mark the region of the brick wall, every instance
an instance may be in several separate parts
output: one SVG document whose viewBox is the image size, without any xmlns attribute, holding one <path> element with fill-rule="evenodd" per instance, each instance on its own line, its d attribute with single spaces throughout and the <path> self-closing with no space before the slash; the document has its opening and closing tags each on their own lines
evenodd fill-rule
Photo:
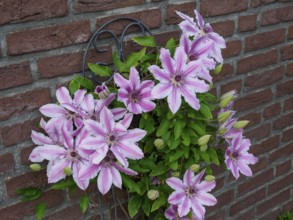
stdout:
<svg viewBox="0 0 293 220">
<path fill-rule="evenodd" d="M 293 135 L 293 2 L 289 0 L 186 0 L 182 1 L 168 0 L 50 0 L 0 0 L 0 213 L 1 219 L 20 219 L 24 216 L 33 216 L 36 202 L 20 203 L 14 190 L 21 187 L 42 185 L 46 179 L 43 173 L 32 173 L 27 168 L 29 154 L 33 147 L 30 138 L 31 129 L 36 129 L 35 124 L 40 118 L 39 107 L 46 103 L 54 101 L 55 88 L 69 81 L 74 73 L 80 73 L 83 53 L 90 36 L 101 24 L 113 17 L 126 16 L 141 19 L 155 34 L 159 43 L 163 44 L 169 36 L 179 37 L 177 24 L 181 20 L 175 15 L 174 10 L 179 10 L 192 16 L 194 8 L 198 9 L 217 32 L 225 37 L 228 47 L 223 51 L 225 62 L 222 74 L 215 77 L 215 91 L 218 96 L 222 93 L 234 88 L 241 94 L 235 104 L 240 116 L 251 121 L 246 134 L 255 143 L 252 150 L 259 158 L 259 163 L 253 167 L 254 176 L 250 178 L 242 177 L 236 182 L 231 175 L 217 168 L 217 189 L 215 194 L 219 201 L 217 205 L 207 209 L 207 219 L 245 219 L 274 220 L 281 212 L 293 209 L 293 173 L 292 169 Z M 94 212 L 88 213 L 87 217 L 83 217 L 78 207 L 77 192 L 72 195 L 57 191 L 47 191 L 39 201 L 46 201 L 46 219 L 99 219 Z M 103 198 L 104 209 L 109 219 L 113 219 L 112 197 L 110 195 Z M 95 59 L 101 61 L 110 59 L 111 54 L 95 55 Z M 126 198 L 122 192 L 116 191 L 121 198 Z M 96 189 L 92 187 L 88 190 L 93 193 Z M 120 215 L 124 215 L 119 208 Z"/>
</svg>

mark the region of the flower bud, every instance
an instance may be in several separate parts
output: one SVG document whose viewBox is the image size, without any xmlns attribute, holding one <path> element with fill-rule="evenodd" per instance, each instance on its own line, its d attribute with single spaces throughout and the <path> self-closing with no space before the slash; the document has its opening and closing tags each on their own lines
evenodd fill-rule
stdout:
<svg viewBox="0 0 293 220">
<path fill-rule="evenodd" d="M 200 169 L 200 165 L 196 164 L 192 164 L 190 167 L 191 171 L 196 172 Z"/>
<path fill-rule="evenodd" d="M 201 145 L 200 147 L 200 151 L 205 152 L 206 151 L 208 147 L 206 143 L 205 145 Z"/>
<path fill-rule="evenodd" d="M 159 139 L 155 139 L 154 143 L 155 147 L 159 150 L 163 149 L 165 146 L 164 145 L 164 141 L 162 139 L 158 138 Z"/>
<path fill-rule="evenodd" d="M 230 111 L 225 111 L 227 112 L 223 112 L 218 115 L 218 121 L 223 123 L 224 122 L 230 117 L 231 113 Z"/>
<path fill-rule="evenodd" d="M 227 97 L 231 97 L 229 96 L 233 97 L 233 99 L 237 97 L 237 91 L 236 90 L 232 90 L 224 94 L 220 97 L 220 101 L 221 100 Z"/>
<path fill-rule="evenodd" d="M 29 166 L 31 170 L 37 172 L 35 171 L 40 171 L 41 170 L 41 166 L 38 164 L 32 164 Z"/>
<path fill-rule="evenodd" d="M 65 175 L 67 176 L 71 176 L 72 174 L 72 169 L 68 167 L 65 167 L 64 170 L 63 170 Z"/>
<path fill-rule="evenodd" d="M 176 171 L 177 172 L 173 172 L 172 175 L 174 177 L 179 177 L 180 176 L 180 172 Z"/>
<path fill-rule="evenodd" d="M 208 143 L 210 139 L 211 135 L 205 135 L 201 137 L 198 139 L 198 144 L 200 145 L 204 145 Z"/>
<path fill-rule="evenodd" d="M 217 66 L 216 67 L 213 72 L 215 75 L 219 74 L 222 70 L 223 65 L 221 64 Z"/>
<path fill-rule="evenodd" d="M 228 106 L 231 102 L 232 100 L 233 102 L 233 97 L 232 96 L 228 96 L 226 97 L 220 101 L 219 106 L 220 108 L 224 108 Z"/>
<path fill-rule="evenodd" d="M 110 91 L 109 91 L 107 86 L 103 83 L 101 86 L 97 86 L 94 91 L 97 95 L 98 94 L 100 99 L 104 99 L 108 97 L 110 93 Z"/>
<path fill-rule="evenodd" d="M 240 129 L 245 127 L 249 122 L 248 120 L 244 120 L 240 121 L 237 121 L 232 127 L 236 129 Z"/>
<path fill-rule="evenodd" d="M 227 132 L 227 129 L 220 129 L 219 131 L 219 135 L 222 136 Z"/>
<path fill-rule="evenodd" d="M 205 179 L 207 182 L 211 182 L 215 180 L 215 176 L 211 175 L 207 175 L 206 174 Z"/>
<path fill-rule="evenodd" d="M 147 195 L 150 200 L 154 200 L 158 198 L 159 194 L 160 193 L 156 190 L 149 190 L 147 193 Z"/>
</svg>

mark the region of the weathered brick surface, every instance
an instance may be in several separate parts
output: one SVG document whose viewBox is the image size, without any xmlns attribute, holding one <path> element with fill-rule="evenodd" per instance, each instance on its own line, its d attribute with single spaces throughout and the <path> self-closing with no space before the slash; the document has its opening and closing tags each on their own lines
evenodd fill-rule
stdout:
<svg viewBox="0 0 293 220">
<path fill-rule="evenodd" d="M 291 160 L 290 159 L 284 162 L 283 160 L 279 165 L 276 166 L 276 176 L 278 176 L 286 174 L 289 172 L 292 166 Z"/>
<path fill-rule="evenodd" d="M 232 36 L 234 32 L 234 22 L 233 20 L 230 20 L 226 21 L 222 21 L 214 23 L 211 24 L 211 25 L 213 29 L 213 31 L 217 32 L 219 34 L 224 37 Z"/>
<path fill-rule="evenodd" d="M 293 93 L 293 88 L 292 86 L 293 80 L 289 80 L 291 81 L 288 81 L 281 83 L 277 85 L 277 97 L 283 96 L 285 95 L 289 95 Z"/>
<path fill-rule="evenodd" d="M 55 213 L 54 214 L 44 218 L 44 220 L 48 220 L 63 219 L 77 219 L 81 217 L 83 215 L 81 211 L 80 210 L 79 205 L 75 205 L 68 208 L 66 208 L 62 210 Z"/>
<path fill-rule="evenodd" d="M 284 101 L 284 111 L 286 111 L 293 110 L 293 97 L 289 98 Z"/>
<path fill-rule="evenodd" d="M 0 165 L 1 163 L 0 170 L 0 175 L 6 173 L 12 172 L 14 168 L 14 159 L 12 154 L 10 153 L 5 153 L 7 154 L 0 155 Z"/>
<path fill-rule="evenodd" d="M 251 15 L 243 16 L 239 17 L 238 22 L 238 31 L 241 32 L 250 31 L 256 29 L 256 26 L 257 14 L 253 14 Z"/>
<path fill-rule="evenodd" d="M 177 15 L 176 12 L 177 11 L 179 11 L 190 16 L 190 17 L 194 17 L 194 10 L 196 5 L 195 2 L 187 2 L 189 3 L 176 4 L 168 5 L 167 10 L 166 8 L 166 13 L 167 13 L 165 21 L 167 25 L 173 24 L 177 24 L 181 22 L 182 20 L 182 18 Z"/>
<path fill-rule="evenodd" d="M 288 45 L 281 47 L 281 59 L 284 60 L 288 60 L 293 59 L 293 44 L 288 44 Z"/>
<path fill-rule="evenodd" d="M 223 57 L 226 58 L 227 58 L 239 55 L 239 54 L 241 51 L 241 41 L 237 40 L 233 41 L 230 41 L 226 43 L 226 47 L 222 52 Z"/>
<path fill-rule="evenodd" d="M 275 129 L 283 129 L 283 128 L 291 126 L 293 123 L 293 113 L 288 113 L 290 114 L 283 115 L 275 121 L 274 126 Z"/>
<path fill-rule="evenodd" d="M 65 16 L 67 13 L 67 0 L 49 0 L 51 1 L 43 0 L 31 0 L 27 1 L 19 0 L 2 0 L 0 6 L 0 26 L 9 23 L 14 23 L 31 21 L 36 20 L 46 19 L 56 17 Z"/>
<path fill-rule="evenodd" d="M 7 65 L 9 66 L 0 67 L 0 90 L 31 83 L 33 81 L 31 73 L 30 66 L 29 62 L 20 62 L 22 63 Z"/>
<path fill-rule="evenodd" d="M 257 34 L 252 36 L 247 37 L 245 40 L 245 51 L 250 51 L 267 47 L 278 44 L 284 42 L 285 38 L 285 29 L 279 29 L 277 30 L 271 31 Z"/>
<path fill-rule="evenodd" d="M 8 34 L 7 36 L 8 54 L 11 55 L 15 55 L 33 52 L 52 49 L 66 46 L 79 43 L 86 42 L 89 38 L 91 34 L 90 28 L 90 24 L 88 20 L 78 21 L 70 23 L 30 30 L 21 31 Z"/>
<path fill-rule="evenodd" d="M 291 25 L 288 29 L 288 33 L 287 38 L 289 39 L 293 39 L 293 25 Z"/>
<path fill-rule="evenodd" d="M 223 0 L 219 5 L 217 0 L 202 0 L 201 3 L 201 13 L 205 16 L 212 16 L 221 15 L 238 12 L 241 11 L 246 10 L 248 5 L 248 1 L 246 0 Z"/>
<path fill-rule="evenodd" d="M 80 13 L 85 12 L 91 12 L 100 11 L 111 10 L 119 8 L 122 8 L 130 6 L 139 5 L 143 4 L 146 1 L 142 0 L 122 0 L 118 1 L 114 0 L 76 0 L 74 4 L 74 8 L 76 12 Z"/>
<path fill-rule="evenodd" d="M 292 158 L 293 150 L 292 152 L 293 145 L 292 143 L 281 147 L 278 147 L 278 149 L 272 153 L 270 154 L 269 158 L 269 162 L 271 163 L 277 160 L 281 161 L 284 160 L 285 157 L 289 157 L 291 156 Z"/>
<path fill-rule="evenodd" d="M 262 13 L 261 18 L 261 25 L 267 25 L 276 24 L 282 22 L 293 20 L 293 6 L 289 6 L 289 7 L 280 8 L 269 10 L 266 11 Z"/>
<path fill-rule="evenodd" d="M 281 107 L 280 103 L 275 103 L 269 106 L 264 109 L 263 114 L 264 118 L 271 118 L 280 114 L 281 111 Z"/>
</svg>

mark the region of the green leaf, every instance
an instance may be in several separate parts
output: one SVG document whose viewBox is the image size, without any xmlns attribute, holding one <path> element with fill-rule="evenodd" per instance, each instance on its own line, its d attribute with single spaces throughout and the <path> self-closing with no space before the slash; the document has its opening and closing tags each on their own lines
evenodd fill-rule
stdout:
<svg viewBox="0 0 293 220">
<path fill-rule="evenodd" d="M 169 148 L 170 149 L 172 150 L 177 148 L 181 142 L 181 139 L 177 139 L 179 140 L 172 140 L 170 145 Z"/>
<path fill-rule="evenodd" d="M 113 62 L 119 72 L 124 72 L 125 66 L 121 61 L 117 51 L 114 52 L 112 58 L 113 56 Z"/>
<path fill-rule="evenodd" d="M 206 152 L 198 151 L 200 156 L 205 162 L 210 163 L 210 158 L 208 153 Z"/>
<path fill-rule="evenodd" d="M 210 108 L 206 105 L 202 103 L 201 104 L 200 111 L 206 118 L 211 119 L 213 118 Z"/>
<path fill-rule="evenodd" d="M 90 199 L 87 195 L 83 195 L 80 199 L 80 208 L 83 214 L 84 213 L 85 213 L 88 208 L 90 203 Z"/>
<path fill-rule="evenodd" d="M 189 147 L 191 142 L 189 134 L 187 129 L 184 129 L 184 132 L 182 134 L 182 140 L 183 138 L 182 142 L 184 145 L 188 147 L 188 145 Z"/>
<path fill-rule="evenodd" d="M 76 184 L 73 179 L 69 178 L 71 179 L 67 179 L 60 181 L 52 186 L 50 189 L 59 190 L 65 189 L 67 188 L 76 186 Z"/>
<path fill-rule="evenodd" d="M 86 78 L 81 76 L 77 76 L 74 78 L 74 82 L 75 81 L 81 86 L 86 89 L 90 91 L 93 91 L 94 89 L 93 83 L 92 80 Z"/>
<path fill-rule="evenodd" d="M 40 189 L 36 189 L 38 190 L 32 195 L 26 195 L 28 196 L 24 195 L 21 199 L 21 201 L 25 202 L 28 201 L 36 200 L 37 199 L 41 196 L 42 192 Z"/>
<path fill-rule="evenodd" d="M 131 197 L 128 203 L 128 211 L 131 218 L 132 218 L 138 213 L 139 209 L 141 206 L 142 201 L 142 197 L 137 195 L 136 195 L 132 197 Z"/>
<path fill-rule="evenodd" d="M 158 176 L 163 174 L 167 172 L 168 170 L 168 168 L 163 165 L 159 165 L 161 166 L 157 166 L 154 170 L 153 168 L 152 172 L 148 175 L 153 176 Z"/>
<path fill-rule="evenodd" d="M 88 65 L 91 71 L 97 75 L 103 77 L 107 77 L 112 75 L 112 69 L 106 66 L 102 66 L 98 64 L 90 63 L 88 63 Z"/>
<path fill-rule="evenodd" d="M 189 126 L 190 127 L 200 136 L 201 136 L 205 135 L 206 131 L 205 133 L 204 125 L 203 127 L 198 120 L 197 122 L 190 123 Z"/>
<path fill-rule="evenodd" d="M 143 46 L 150 47 L 156 47 L 156 44 L 153 36 L 140 36 L 138 37 L 133 37 L 132 40 L 138 44 Z"/>
<path fill-rule="evenodd" d="M 132 53 L 126 58 L 125 65 L 126 70 L 125 70 L 127 73 L 132 66 L 136 67 L 137 66 L 139 61 L 142 59 L 145 54 L 146 50 L 146 48 L 144 48 L 140 51 L 135 53 Z"/>
<path fill-rule="evenodd" d="M 151 207 L 150 201 L 147 196 L 144 196 L 142 204 L 142 208 L 145 214 L 148 216 L 150 215 Z"/>
<path fill-rule="evenodd" d="M 35 213 L 38 220 L 42 220 L 43 217 L 45 212 L 45 205 L 44 203 L 40 203 L 38 204 L 37 204 Z"/>
<path fill-rule="evenodd" d="M 124 186 L 128 188 L 130 192 L 135 192 L 139 194 L 139 195 L 143 194 L 141 192 L 141 190 L 138 184 L 132 180 L 126 175 L 122 173 L 121 174 L 123 182 L 123 184 L 126 185 Z"/>
<path fill-rule="evenodd" d="M 151 211 L 152 212 L 156 211 L 157 210 L 161 207 L 166 204 L 167 200 L 167 197 L 162 193 L 160 193 L 160 195 L 155 201 L 152 206 Z"/>
<path fill-rule="evenodd" d="M 180 119 L 178 120 L 176 120 L 174 127 L 174 137 L 176 141 L 181 135 L 183 131 L 184 126 L 185 128 L 185 124 L 184 120 Z"/>
<path fill-rule="evenodd" d="M 157 166 L 156 165 L 153 160 L 152 160 L 149 158 L 144 158 L 140 160 L 138 161 L 140 162 L 138 162 L 141 166 L 151 170 L 156 169 Z"/>
<path fill-rule="evenodd" d="M 173 170 L 177 170 L 178 168 L 178 161 L 174 161 L 168 164 L 171 169 Z"/>
<path fill-rule="evenodd" d="M 154 219 L 155 220 L 165 220 L 166 219 L 163 214 L 159 212 L 159 214 L 158 212 Z"/>
<path fill-rule="evenodd" d="M 176 150 L 173 154 L 172 151 L 169 158 L 169 162 L 175 161 L 182 157 L 184 153 L 185 152 L 180 149 Z"/>
<path fill-rule="evenodd" d="M 168 130 L 171 123 L 171 121 L 165 118 L 165 119 L 162 120 L 161 124 L 160 124 L 156 133 L 156 136 L 160 137 L 161 136 L 167 133 Z"/>
<path fill-rule="evenodd" d="M 75 80 L 73 79 L 69 84 L 69 90 L 71 94 L 73 94 L 80 88 L 80 84 Z"/>
<path fill-rule="evenodd" d="M 32 187 L 29 187 L 25 188 L 17 189 L 16 192 L 18 195 L 27 196 L 31 196 L 35 195 L 38 191 L 38 188 Z"/>
<path fill-rule="evenodd" d="M 220 165 L 220 163 L 216 150 L 213 148 L 209 148 L 208 151 L 209 156 L 213 163 L 217 164 L 215 165 Z"/>
<path fill-rule="evenodd" d="M 172 55 L 173 55 L 175 51 L 176 45 L 174 38 L 170 38 L 166 44 L 165 48 L 169 50 L 171 54 Z"/>
</svg>

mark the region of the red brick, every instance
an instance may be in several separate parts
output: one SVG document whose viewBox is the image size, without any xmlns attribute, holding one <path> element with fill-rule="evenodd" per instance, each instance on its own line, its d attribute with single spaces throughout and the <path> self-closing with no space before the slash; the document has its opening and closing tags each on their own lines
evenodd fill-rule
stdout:
<svg viewBox="0 0 293 220">
<path fill-rule="evenodd" d="M 260 189 L 249 196 L 246 197 L 242 199 L 233 205 L 231 206 L 229 215 L 232 216 L 236 215 L 237 214 L 243 210 L 244 210 L 252 204 L 254 204 L 261 200 L 265 197 L 266 193 L 266 189 L 264 188 L 262 188 Z"/>
<path fill-rule="evenodd" d="M 278 217 L 279 216 L 282 214 L 281 210 L 282 209 L 278 207 L 278 208 L 271 209 L 267 209 L 269 210 L 266 215 L 260 218 L 259 220 L 276 220 Z"/>
<path fill-rule="evenodd" d="M 287 64 L 287 68 L 286 75 L 289 76 L 293 76 L 293 62 Z"/>
<path fill-rule="evenodd" d="M 277 97 L 288 95 L 292 95 L 293 91 L 293 79 L 289 81 L 287 81 L 277 85 Z"/>
<path fill-rule="evenodd" d="M 75 205 L 70 207 L 69 207 L 55 213 L 51 215 L 44 218 L 44 220 L 48 220 L 65 219 L 78 219 L 82 217 L 83 215 L 80 209 L 79 205 Z"/>
<path fill-rule="evenodd" d="M 286 21 L 290 21 L 293 20 L 293 6 L 289 6 L 289 7 L 280 8 L 269 10 L 266 11 L 262 13 L 261 18 L 261 25 L 268 25 L 275 24 Z"/>
<path fill-rule="evenodd" d="M 3 145 L 7 147 L 12 145 L 17 144 L 30 139 L 32 129 L 36 130 L 35 128 L 35 124 L 41 119 L 37 118 L 35 119 L 29 120 L 21 122 L 17 124 L 13 124 L 13 125 L 1 128 L 0 133 L 1 133 L 2 141 Z"/>
<path fill-rule="evenodd" d="M 224 93 L 228 92 L 232 90 L 237 90 L 235 91 L 240 92 L 242 87 L 242 81 L 241 79 L 239 80 L 235 80 L 231 82 L 225 84 L 221 86 L 221 94 L 226 94 Z"/>
<path fill-rule="evenodd" d="M 210 207 L 214 210 L 216 210 L 224 206 L 228 203 L 234 200 L 234 190 L 232 189 L 230 190 L 222 193 L 218 196 L 217 197 L 217 201 L 218 201 L 216 205 L 212 207 Z"/>
<path fill-rule="evenodd" d="M 285 41 L 285 29 L 280 29 L 272 31 L 259 33 L 255 35 L 246 37 L 245 42 L 245 51 L 250 51 L 268 47 L 273 45 L 281 43 Z"/>
<path fill-rule="evenodd" d="M 290 189 L 286 190 L 281 193 L 280 193 L 273 197 L 263 202 L 259 205 L 257 207 L 257 213 L 260 214 L 267 212 L 267 210 L 273 209 L 275 207 L 284 202 L 288 199 L 290 198 Z M 275 219 L 277 218 L 272 218 Z"/>
<path fill-rule="evenodd" d="M 174 24 L 179 24 L 182 20 L 182 18 L 177 15 L 175 11 L 179 11 L 191 17 L 194 17 L 194 10 L 196 6 L 196 3 L 194 2 L 187 2 L 189 3 L 176 4 L 168 5 L 166 11 L 167 12 L 166 16 L 165 21 L 167 25 Z"/>
<path fill-rule="evenodd" d="M 156 42 L 159 46 L 163 46 L 164 47 L 170 38 L 174 38 L 175 40 L 179 40 L 180 36 L 180 32 L 178 31 L 173 31 L 169 32 L 166 32 L 154 35 Z"/>
<path fill-rule="evenodd" d="M 234 41 L 226 42 L 226 48 L 222 50 L 222 54 L 224 58 L 227 58 L 239 55 L 241 51 L 241 42 L 240 40 L 236 40 Z"/>
<path fill-rule="evenodd" d="M 269 152 L 275 149 L 279 146 L 280 142 L 280 136 L 278 135 L 274 135 L 276 136 L 271 137 L 266 140 L 261 142 L 260 144 L 254 145 L 253 146 L 251 149 L 251 153 L 252 153 L 258 156 Z"/>
<path fill-rule="evenodd" d="M 237 61 L 237 74 L 241 74 L 249 72 L 263 67 L 267 67 L 269 65 L 273 64 L 277 62 L 277 49 L 276 51 L 275 49 L 268 52 L 261 53 L 254 55 L 250 55 L 252 56 L 245 57 Z"/>
<path fill-rule="evenodd" d="M 271 89 L 266 89 L 264 90 L 258 91 L 240 98 L 235 101 L 235 109 L 242 111 L 244 110 L 253 109 L 271 100 L 273 96 Z"/>
<path fill-rule="evenodd" d="M 252 190 L 264 185 L 270 180 L 273 178 L 273 169 L 270 169 L 256 176 L 251 177 L 247 178 L 245 182 L 239 185 L 238 186 L 238 194 L 239 196 L 251 191 Z"/>
<path fill-rule="evenodd" d="M 238 216 L 237 215 L 237 220 L 244 220 L 253 219 L 255 216 L 254 208 L 251 209 L 242 214 Z M 247 210 L 246 208 L 245 210 Z"/>
<path fill-rule="evenodd" d="M 152 9 L 148 10 L 140 11 L 128 14 L 124 14 L 124 17 L 129 17 L 140 20 L 142 22 L 149 28 L 151 29 L 160 27 L 162 18 L 160 9 Z M 129 20 L 128 22 L 121 21 L 116 23 L 115 23 L 108 26 L 108 28 L 114 32 L 116 34 L 121 34 L 123 29 L 124 29 L 125 25 L 129 24 Z M 96 25 L 97 29 L 107 22 L 113 19 L 122 17 L 120 16 L 122 15 L 114 15 L 114 16 L 99 18 L 97 20 Z M 127 33 L 137 30 L 141 30 L 137 28 L 130 28 Z M 105 35 L 104 37 L 109 37 L 109 35 Z"/>
<path fill-rule="evenodd" d="M 281 59 L 284 60 L 288 60 L 293 59 L 293 44 L 288 44 L 290 45 L 286 45 L 282 47 L 281 48 L 280 50 L 281 54 Z"/>
<path fill-rule="evenodd" d="M 255 176 L 255 174 L 266 169 L 268 165 L 268 161 L 266 157 L 258 157 L 258 162 L 250 167 L 252 171 L 252 172 Z"/>
<path fill-rule="evenodd" d="M 287 38 L 289 39 L 293 39 L 293 25 L 292 25 L 288 27 L 288 33 Z"/>
<path fill-rule="evenodd" d="M 76 73 L 80 73 L 82 72 L 82 68 L 84 52 L 77 52 L 75 53 L 65 54 L 49 57 L 40 58 L 37 62 L 39 74 L 40 74 L 41 78 L 48 78 Z M 102 53 L 95 53 L 93 49 L 89 53 L 87 58 L 87 62 L 97 63 L 95 62 L 111 63 L 112 61 L 112 52 L 111 48 L 109 46 L 105 47 L 100 47 L 100 49 L 107 49 L 107 51 Z M 86 64 L 86 69 L 88 69 L 87 66 Z"/>
<path fill-rule="evenodd" d="M 251 7 L 257 7 L 261 4 L 261 0 L 252 0 L 251 3 Z"/>
<path fill-rule="evenodd" d="M 268 137 L 271 131 L 271 125 L 269 124 L 262 124 L 262 125 L 256 128 L 255 128 L 252 130 L 245 132 L 245 136 L 251 139 L 252 140 L 260 140 L 266 137 Z"/>
<path fill-rule="evenodd" d="M 239 118 L 239 120 L 248 120 L 250 121 L 248 125 L 245 127 L 247 128 L 257 125 L 261 120 L 261 114 L 258 112 L 251 112 L 251 113 L 244 115 Z"/>
<path fill-rule="evenodd" d="M 273 3 L 277 1 L 280 2 L 287 2 L 291 0 L 252 0 L 251 5 L 253 7 L 257 7 L 259 6 Z"/>
<path fill-rule="evenodd" d="M 293 134 L 293 128 L 289 129 L 283 132 L 283 134 L 282 141 L 285 142 L 290 142 L 292 140 Z"/>
<path fill-rule="evenodd" d="M 292 144 L 288 144 L 282 147 L 279 147 L 277 150 L 270 154 L 269 159 L 269 163 L 271 163 L 277 160 L 282 160 L 284 161 L 286 157 L 290 157 L 290 154 L 291 156 L 293 152 L 292 148 L 293 150 L 293 144 L 291 143 Z"/>
<path fill-rule="evenodd" d="M 256 26 L 257 14 L 252 14 L 254 15 L 248 15 L 239 17 L 238 24 L 238 31 L 241 32 L 250 31 L 256 29 Z"/>
<path fill-rule="evenodd" d="M 293 181 L 293 173 L 290 174 L 269 185 L 268 192 L 270 194 L 277 193 L 275 192 L 280 191 L 287 187 L 288 187 L 288 183 L 292 183 Z"/>
<path fill-rule="evenodd" d="M 225 220 L 225 211 L 223 210 L 219 211 L 218 211 L 214 214 L 210 216 L 208 216 L 204 219 L 209 220 L 215 220 L 213 219 L 221 220 Z"/>
<path fill-rule="evenodd" d="M 283 129 L 292 125 L 293 123 L 293 113 L 290 113 L 286 115 L 283 115 L 274 122 L 274 128 L 277 129 Z"/>
<path fill-rule="evenodd" d="M 283 212 L 288 211 L 289 211 L 289 212 L 293 210 L 293 205 L 292 196 L 291 198 L 288 202 L 284 204 L 282 208 L 283 208 Z"/>
<path fill-rule="evenodd" d="M 22 164 L 27 165 L 31 164 L 33 162 L 29 161 L 29 156 L 32 151 L 35 147 L 36 146 L 30 146 L 22 149 L 21 148 L 20 156 L 20 160 Z"/>
<path fill-rule="evenodd" d="M 74 6 L 75 11 L 79 13 L 86 12 L 93 12 L 110 10 L 132 6 L 144 4 L 143 3 L 146 1 L 142 0 L 122 0 L 118 1 L 114 0 L 76 0 Z"/>
<path fill-rule="evenodd" d="M 41 197 L 38 199 L 33 201 L 27 202 L 22 202 L 7 206 L 0 209 L 0 215 L 2 219 L 9 220 L 23 219 L 26 216 L 30 216 L 35 215 L 35 206 L 41 202 L 45 202 L 46 206 L 46 208 L 50 208 L 55 206 L 59 204 L 63 201 L 63 192 L 61 191 L 49 191 L 44 193 L 43 193 Z"/>
<path fill-rule="evenodd" d="M 0 155 L 0 165 L 1 163 L 0 170 L 0 175 L 3 174 L 11 172 L 14 170 L 14 159 L 12 154 L 10 153 L 5 153 L 7 154 Z"/>
<path fill-rule="evenodd" d="M 51 1 L 43 0 L 31 0 L 27 1 L 11 0 L 8 1 L 1 1 L 0 10 L 0 25 L 11 23 L 26 22 L 28 21 L 39 20 L 56 17 L 65 16 L 67 13 L 67 0 L 49 0 Z"/>
<path fill-rule="evenodd" d="M 83 21 L 78 21 L 49 27 L 45 27 L 37 29 L 32 29 L 8 34 L 6 40 L 7 40 L 8 52 L 9 55 L 15 55 L 33 52 L 47 50 L 85 42 L 88 40 L 91 34 L 90 27 L 90 23 L 87 19 Z"/>
<path fill-rule="evenodd" d="M 282 79 L 284 75 L 284 67 L 282 66 L 280 67 L 259 73 L 257 73 L 246 78 L 245 82 L 245 86 L 249 87 L 250 88 L 258 88 L 267 85 L 275 83 Z"/>
<path fill-rule="evenodd" d="M 264 109 L 263 114 L 264 118 L 268 119 L 273 117 L 279 115 L 281 111 L 281 107 L 280 103 L 275 103 L 269 106 Z"/>
<path fill-rule="evenodd" d="M 30 69 L 30 66 L 29 62 L 20 62 L 22 63 L 7 65 L 9 66 L 0 67 L 0 73 L 1 71 L 0 80 L 0 90 L 22 85 L 28 84 L 32 82 L 33 81 Z"/>
<path fill-rule="evenodd" d="M 281 175 L 287 174 L 290 171 L 291 167 L 291 160 L 289 157 L 289 160 L 285 161 L 281 161 L 281 164 L 277 165 L 276 168 L 276 172 L 275 176 L 277 177 Z"/>
<path fill-rule="evenodd" d="M 286 111 L 293 110 L 293 97 L 289 98 L 284 101 L 284 113 Z"/>
<path fill-rule="evenodd" d="M 246 10 L 247 8 L 248 3 L 247 0 L 225 0 L 221 1 L 221 4 L 219 4 L 218 0 L 202 0 L 200 10 L 203 16 L 207 17 L 208 16 L 213 16 L 227 14 L 233 13 Z"/>
<path fill-rule="evenodd" d="M 5 183 L 6 185 L 7 195 L 11 197 L 13 197 L 17 196 L 16 191 L 16 189 L 18 189 L 26 187 L 39 187 L 45 184 L 47 181 L 46 171 L 44 170 L 37 172 L 31 172 L 27 173 L 11 178 L 7 179 Z"/>
<path fill-rule="evenodd" d="M 233 64 L 226 63 L 222 65 L 224 66 L 223 67 L 221 73 L 217 75 L 213 75 L 213 81 L 216 82 L 220 81 L 227 78 L 231 77 L 234 71 L 234 69 L 232 65 Z"/>
<path fill-rule="evenodd" d="M 5 120 L 10 118 L 10 117 L 18 115 L 22 113 L 30 112 L 51 101 L 50 89 L 48 88 L 41 88 L 43 89 L 38 89 L 31 91 L 26 92 L 17 94 L 13 96 L 8 96 L 1 98 L 0 99 L 0 120 Z"/>
<path fill-rule="evenodd" d="M 230 20 L 226 21 L 222 21 L 214 23 L 211 24 L 212 27 L 214 32 L 215 32 L 224 37 L 231 36 L 234 34 L 234 22 L 233 20 Z"/>
</svg>

